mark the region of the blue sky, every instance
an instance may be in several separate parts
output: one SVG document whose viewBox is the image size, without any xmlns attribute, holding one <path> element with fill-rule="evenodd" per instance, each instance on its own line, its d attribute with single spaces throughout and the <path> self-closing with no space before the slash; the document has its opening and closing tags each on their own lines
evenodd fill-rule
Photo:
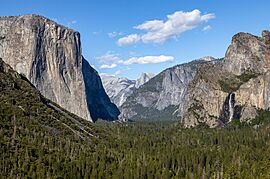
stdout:
<svg viewBox="0 0 270 179">
<path fill-rule="evenodd" d="M 233 35 L 239 32 L 248 32 L 256 35 L 260 35 L 262 29 L 270 29 L 270 1 L 268 0 L 201 0 L 84 0 L 11 0 L 7 1 L 2 1 L 0 15 L 19 15 L 33 13 L 45 16 L 80 32 L 84 57 L 101 73 L 108 73 L 133 79 L 137 78 L 142 72 L 147 72 L 158 73 L 166 68 L 206 56 L 223 57 L 230 42 Z"/>
</svg>

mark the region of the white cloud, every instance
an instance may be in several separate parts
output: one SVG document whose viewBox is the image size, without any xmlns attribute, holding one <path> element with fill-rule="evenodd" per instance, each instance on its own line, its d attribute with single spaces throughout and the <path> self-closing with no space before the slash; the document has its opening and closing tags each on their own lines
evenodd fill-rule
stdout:
<svg viewBox="0 0 270 179">
<path fill-rule="evenodd" d="M 101 61 L 102 62 L 117 62 L 121 60 L 118 54 L 114 54 L 112 51 L 108 51 L 107 53 L 101 56 L 97 57 L 96 58 L 96 59 Z"/>
<path fill-rule="evenodd" d="M 135 64 L 155 64 L 171 61 L 175 60 L 173 56 L 167 56 L 163 55 L 157 56 L 146 56 L 136 57 L 132 57 L 126 60 L 122 60 L 119 56 L 118 54 L 114 54 L 112 51 L 108 51 L 107 53 L 101 56 L 94 58 L 96 59 L 103 63 L 99 68 L 102 69 L 109 69 L 114 68 L 118 66 L 118 64 L 128 65 Z M 126 68 L 126 70 L 129 70 L 129 68 Z M 123 69 L 119 69 L 122 71 L 123 71 Z"/>
<path fill-rule="evenodd" d="M 105 73 L 99 73 L 99 75 L 101 78 L 106 77 L 115 76 L 113 74 Z"/>
<path fill-rule="evenodd" d="M 162 29 L 164 25 L 164 22 L 161 20 L 153 20 L 151 21 L 147 21 L 144 23 L 140 25 L 133 27 L 136 29 L 150 31 L 156 31 Z"/>
<path fill-rule="evenodd" d="M 129 35 L 125 37 L 120 38 L 117 43 L 119 46 L 128 45 L 133 44 L 141 40 L 141 37 L 137 34 L 132 34 L 130 35 Z"/>
<path fill-rule="evenodd" d="M 141 40 L 142 42 L 147 43 L 162 43 L 172 38 L 176 37 L 182 33 L 195 28 L 202 23 L 206 22 L 216 17 L 214 16 L 216 15 L 209 13 L 210 14 L 201 15 L 201 13 L 199 10 L 195 9 L 195 10 L 189 12 L 177 11 L 173 14 L 167 15 L 167 19 L 166 21 L 160 20 L 155 20 L 147 21 L 139 25 L 134 27 L 136 29 L 146 31 L 145 33 L 141 35 L 135 34 L 130 35 L 119 39 L 118 42 L 119 45 L 126 45 L 135 43 Z"/>
<path fill-rule="evenodd" d="M 206 26 L 201 30 L 205 32 L 206 32 L 212 29 L 213 28 L 209 25 L 207 26 Z"/>
<path fill-rule="evenodd" d="M 171 56 L 167 56 L 161 55 L 159 56 L 151 56 L 137 57 L 133 57 L 125 61 L 123 61 L 123 60 L 118 63 L 120 63 L 125 65 L 136 64 L 154 64 L 166 62 L 175 60 L 173 59 L 175 58 Z"/>
<path fill-rule="evenodd" d="M 109 38 L 114 38 L 118 36 L 121 36 L 123 34 L 120 32 L 109 32 L 108 34 Z"/>
<path fill-rule="evenodd" d="M 104 64 L 102 65 L 98 68 L 103 69 L 111 69 L 117 67 L 117 64 L 112 64 L 110 65 Z"/>
<path fill-rule="evenodd" d="M 121 74 L 126 71 L 130 70 L 132 68 L 123 68 L 125 69 L 118 70 L 113 73 L 99 73 L 100 77 L 102 78 L 109 77 L 113 77 L 111 76 L 115 77 Z"/>
</svg>

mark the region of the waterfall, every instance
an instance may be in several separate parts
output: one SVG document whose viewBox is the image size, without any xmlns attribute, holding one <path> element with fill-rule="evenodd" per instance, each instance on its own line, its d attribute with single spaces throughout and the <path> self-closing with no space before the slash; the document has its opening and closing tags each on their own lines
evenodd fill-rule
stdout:
<svg viewBox="0 0 270 179">
<path fill-rule="evenodd" d="M 228 100 L 229 106 L 229 121 L 227 122 L 231 122 L 233 118 L 234 110 L 234 104 L 233 97 L 233 93 L 230 93 L 229 96 L 229 102 Z"/>
<path fill-rule="evenodd" d="M 235 94 L 233 93 L 229 93 L 225 99 L 225 101 L 224 101 L 222 109 L 220 113 L 219 120 L 223 123 L 221 124 L 225 125 L 229 123 L 233 121 L 232 120 L 236 117 L 238 120 L 237 115 L 237 113 L 234 113 L 238 111 L 236 110 L 235 109 L 235 103 L 236 105 Z"/>
</svg>

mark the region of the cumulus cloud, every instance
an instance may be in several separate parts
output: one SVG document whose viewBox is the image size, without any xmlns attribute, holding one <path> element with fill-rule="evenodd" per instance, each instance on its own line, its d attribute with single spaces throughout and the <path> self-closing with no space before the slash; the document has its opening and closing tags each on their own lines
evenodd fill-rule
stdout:
<svg viewBox="0 0 270 179">
<path fill-rule="evenodd" d="M 121 46 L 133 44 L 141 40 L 141 39 L 140 35 L 136 34 L 133 34 L 129 35 L 125 37 L 120 38 L 117 42 L 118 45 Z"/>
<path fill-rule="evenodd" d="M 175 58 L 171 56 L 167 56 L 161 55 L 159 56 L 151 56 L 137 57 L 133 57 L 125 61 L 123 61 L 123 60 L 118 63 L 120 63 L 125 65 L 138 64 L 154 64 L 166 62 L 175 60 L 173 59 Z"/>
<path fill-rule="evenodd" d="M 115 75 L 107 73 L 99 73 L 100 77 L 103 78 L 108 77 L 115 76 Z"/>
<path fill-rule="evenodd" d="M 104 64 L 99 67 L 101 69 L 111 69 L 117 67 L 117 64 L 114 63 L 110 65 Z"/>
<path fill-rule="evenodd" d="M 205 32 L 206 32 L 212 29 L 213 28 L 209 25 L 207 26 L 206 26 L 201 30 Z"/>
<path fill-rule="evenodd" d="M 102 63 L 104 63 L 98 68 L 101 69 L 110 69 L 114 68 L 118 66 L 118 64 L 126 65 L 137 64 L 155 64 L 167 62 L 175 60 L 173 56 L 160 55 L 158 56 L 146 56 L 136 57 L 132 57 L 128 59 L 123 60 L 123 59 L 119 57 L 119 55 L 114 53 L 110 51 L 107 52 L 107 53 L 101 56 L 95 58 L 98 60 Z M 129 68 L 126 68 L 126 70 L 129 70 Z M 122 71 L 123 71 L 123 69 L 119 69 Z"/>
<path fill-rule="evenodd" d="M 164 22 L 161 20 L 153 20 L 151 21 L 147 21 L 140 25 L 133 27 L 136 29 L 150 31 L 157 31 L 163 28 L 164 26 Z"/>
<path fill-rule="evenodd" d="M 166 21 L 160 20 L 155 20 L 147 21 L 141 24 L 134 27 L 136 29 L 140 30 L 145 31 L 145 33 L 140 35 L 136 34 L 128 35 L 130 36 L 123 37 L 118 40 L 118 44 L 121 46 L 122 45 L 126 45 L 135 43 L 139 41 L 141 41 L 145 43 L 162 43 L 172 38 L 176 37 L 182 33 L 195 28 L 202 23 L 203 23 L 215 18 L 215 14 L 209 13 L 204 15 L 203 16 L 199 10 L 195 9 L 195 10 L 189 12 L 179 11 L 172 13 L 174 14 L 167 15 L 167 19 Z"/>
<path fill-rule="evenodd" d="M 117 62 L 121 60 L 118 54 L 114 54 L 112 51 L 108 51 L 107 53 L 101 56 L 95 58 L 98 60 L 102 62 Z"/>
</svg>

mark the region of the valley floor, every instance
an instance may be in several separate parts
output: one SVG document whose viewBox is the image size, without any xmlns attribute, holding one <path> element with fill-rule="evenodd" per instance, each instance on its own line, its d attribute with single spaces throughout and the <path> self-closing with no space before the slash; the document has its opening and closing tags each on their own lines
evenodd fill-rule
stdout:
<svg viewBox="0 0 270 179">
<path fill-rule="evenodd" d="M 184 129 L 177 123 L 166 122 L 117 124 L 117 123 L 98 122 L 95 127 L 101 129 L 107 134 L 91 142 L 76 140 L 69 140 L 68 138 L 47 136 L 43 133 L 36 132 L 31 135 L 19 135 L 16 139 L 16 143 L 12 142 L 13 128 L 9 127 L 10 131 L 6 131 L 5 136 L 0 132 L 0 173 L 1 178 L 27 177 L 36 178 L 270 178 L 270 146 L 269 113 L 262 113 L 261 117 L 254 121 L 252 125 L 241 125 L 236 122 L 226 128 L 220 129 L 208 129 L 203 126 L 195 129 Z M 7 123 L 3 126 L 3 120 L 1 126 L 6 128 L 13 123 Z M 23 131 L 25 126 L 21 126 L 19 130 Z"/>
</svg>

